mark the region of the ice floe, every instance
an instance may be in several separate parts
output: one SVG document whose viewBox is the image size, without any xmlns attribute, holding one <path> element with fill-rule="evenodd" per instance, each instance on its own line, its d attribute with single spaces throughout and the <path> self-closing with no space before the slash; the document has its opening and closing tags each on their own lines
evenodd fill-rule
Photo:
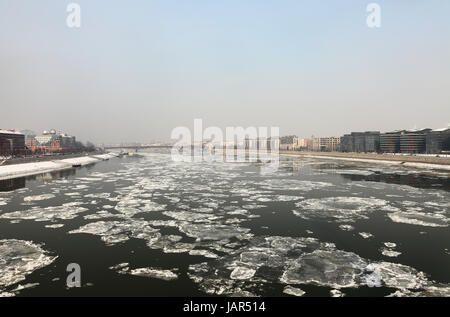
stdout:
<svg viewBox="0 0 450 317">
<path fill-rule="evenodd" d="M 382 254 L 383 255 L 389 257 L 396 257 L 402 254 L 400 253 L 402 252 L 395 251 L 394 248 L 396 248 L 397 244 L 392 242 L 384 242 L 384 246 L 386 247 L 382 247 L 380 250 Z"/>
<path fill-rule="evenodd" d="M 116 271 L 121 274 L 126 274 L 144 277 L 159 279 L 167 281 L 170 281 L 178 279 L 178 274 L 175 272 L 179 269 L 167 270 L 157 268 L 153 268 L 149 267 L 141 268 L 130 269 L 129 263 L 121 263 L 116 265 L 109 267 L 109 269 Z"/>
<path fill-rule="evenodd" d="M 263 188 L 271 190 L 284 190 L 297 191 L 308 192 L 312 190 L 325 189 L 333 186 L 333 184 L 327 182 L 311 181 L 305 180 L 289 179 L 282 178 L 278 179 L 269 179 L 255 183 Z"/>
<path fill-rule="evenodd" d="M 175 280 L 179 277 L 178 276 L 177 274 L 169 270 L 165 270 L 152 268 L 136 268 L 138 269 L 133 269 L 128 272 L 129 274 L 144 277 L 146 277 L 158 279 L 169 281 Z"/>
<path fill-rule="evenodd" d="M 238 280 L 246 280 L 252 278 L 256 272 L 256 270 L 244 267 L 237 267 L 231 272 L 230 277 L 231 279 Z"/>
<path fill-rule="evenodd" d="M 339 225 L 339 228 L 344 231 L 352 231 L 356 229 L 353 226 L 349 225 L 348 225 L 342 224 L 344 225 Z"/>
<path fill-rule="evenodd" d="M 401 252 L 396 251 L 391 249 L 385 248 L 381 248 L 381 251 L 382 255 L 389 257 L 396 257 L 402 254 L 401 253 Z"/>
<path fill-rule="evenodd" d="M 101 221 L 90 223 L 79 228 L 78 229 L 69 231 L 69 234 L 84 233 L 100 236 L 103 241 L 107 244 L 112 245 L 126 241 L 131 238 L 135 238 L 147 240 L 147 243 L 152 243 L 158 240 L 161 236 L 157 229 L 155 229 L 148 225 L 146 221 L 131 219 L 127 221 Z"/>
<path fill-rule="evenodd" d="M 330 296 L 333 297 L 343 297 L 346 295 L 339 290 L 335 289 L 334 289 L 330 291 Z"/>
<path fill-rule="evenodd" d="M 190 250 L 189 253 L 189 255 L 196 256 L 203 256 L 209 258 L 218 258 L 218 255 L 210 251 L 206 250 Z"/>
<path fill-rule="evenodd" d="M 39 245 L 29 241 L 11 239 L 9 240 L 0 240 L 0 292 L 7 291 L 7 293 L 18 291 L 24 288 L 26 286 L 19 287 L 14 290 L 7 290 L 8 287 L 23 281 L 25 280 L 27 276 L 36 270 L 42 268 L 51 264 L 56 258 L 55 256 L 51 256 Z"/>
<path fill-rule="evenodd" d="M 286 286 L 283 291 L 283 293 L 294 296 L 298 296 L 299 297 L 304 295 L 305 293 L 304 291 L 298 288 L 297 288 L 290 286 Z"/>
<path fill-rule="evenodd" d="M 64 227 L 64 224 L 53 224 L 51 225 L 45 225 L 46 228 L 56 229 L 59 228 Z"/>
<path fill-rule="evenodd" d="M 51 194 L 44 194 L 42 195 L 30 196 L 24 197 L 24 201 L 30 202 L 31 201 L 36 201 L 47 200 L 55 197 L 55 195 Z"/>
<path fill-rule="evenodd" d="M 23 210 L 19 211 L 11 212 L 0 215 L 0 218 L 6 219 L 27 220 L 33 220 L 39 222 L 65 220 L 73 219 L 79 215 L 77 214 L 87 211 L 88 209 L 84 207 L 79 206 L 79 203 L 74 202 L 72 203 L 66 203 L 60 206 L 41 207 L 35 206 L 27 210 Z"/>
<path fill-rule="evenodd" d="M 359 219 L 368 219 L 369 213 L 375 211 L 396 211 L 398 209 L 390 205 L 388 201 L 375 198 L 351 197 L 326 197 L 328 198 L 314 199 L 309 199 L 298 202 L 294 205 L 298 207 L 292 212 L 298 216 L 305 219 L 322 218 L 333 218 L 339 221 L 350 222 Z"/>
<path fill-rule="evenodd" d="M 184 223 L 186 224 L 181 224 L 179 230 L 184 233 L 188 236 L 195 238 L 198 240 L 220 240 L 233 238 L 242 239 L 247 239 L 253 236 L 249 233 L 250 229 L 232 226 L 223 225 L 205 224 L 200 224 Z"/>
<path fill-rule="evenodd" d="M 365 232 L 359 232 L 358 234 L 365 239 L 367 239 L 373 237 L 373 234 Z"/>
<path fill-rule="evenodd" d="M 429 213 L 413 211 L 396 211 L 398 212 L 389 213 L 388 216 L 393 222 L 400 223 L 415 225 L 419 226 L 434 227 L 448 227 L 450 220 L 445 215 L 437 213 Z"/>
</svg>

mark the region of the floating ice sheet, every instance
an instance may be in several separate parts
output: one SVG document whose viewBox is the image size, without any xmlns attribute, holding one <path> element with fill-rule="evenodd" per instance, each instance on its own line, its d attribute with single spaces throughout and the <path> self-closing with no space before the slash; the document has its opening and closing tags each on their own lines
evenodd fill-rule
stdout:
<svg viewBox="0 0 450 317">
<path fill-rule="evenodd" d="M 368 215 L 370 212 L 383 210 L 386 211 L 394 211 L 398 209 L 391 206 L 388 201 L 374 198 L 352 197 L 327 197 L 329 198 L 313 199 L 309 199 L 295 203 L 297 208 L 293 211 L 294 214 L 305 219 L 322 218 L 333 218 L 337 220 L 346 222 L 358 219 L 368 219 Z"/>
<path fill-rule="evenodd" d="M 47 200 L 55 197 L 55 195 L 51 194 L 41 194 L 43 195 L 30 196 L 24 197 L 24 201 L 28 202 L 32 201 L 36 201 Z"/>
<path fill-rule="evenodd" d="M 43 207 L 35 206 L 27 210 L 23 210 L 19 211 L 11 212 L 0 215 L 0 218 L 6 219 L 27 220 L 33 220 L 38 222 L 49 221 L 64 220 L 73 219 L 78 216 L 78 214 L 86 211 L 89 209 L 82 207 L 78 206 L 78 203 L 74 202 L 75 203 L 67 203 L 60 206 Z"/>
<path fill-rule="evenodd" d="M 290 286 L 286 286 L 283 291 L 283 293 L 294 296 L 298 296 L 299 297 L 304 295 L 305 293 L 304 291 L 299 288 L 297 288 Z"/>
<path fill-rule="evenodd" d="M 359 232 L 358 234 L 365 239 L 367 239 L 373 237 L 373 234 L 365 232 Z"/>
<path fill-rule="evenodd" d="M 152 268 L 138 268 L 129 271 L 128 274 L 144 277 L 146 277 L 170 281 L 178 279 L 178 275 L 176 273 L 169 270 L 165 270 Z"/>
<path fill-rule="evenodd" d="M 428 213 L 412 211 L 407 212 L 403 211 L 397 211 L 399 212 L 389 213 L 388 216 L 392 221 L 398 223 L 402 223 L 420 226 L 433 227 L 446 227 L 449 225 L 450 221 L 446 216 L 438 213 Z"/>
<path fill-rule="evenodd" d="M 36 270 L 44 267 L 52 263 L 56 258 L 55 256 L 51 256 L 39 245 L 29 241 L 10 239 L 12 240 L 0 240 L 0 293 L 4 291 L 7 287 L 18 283 L 26 279 L 27 276 Z"/>
<path fill-rule="evenodd" d="M 255 289 L 264 289 L 263 284 L 281 282 L 291 287 L 310 284 L 334 288 L 333 296 L 342 295 L 341 289 L 354 288 L 362 286 L 377 287 L 383 286 L 403 290 L 429 290 L 434 287 L 445 290 L 449 285 L 440 285 L 426 278 L 425 274 L 405 265 L 387 262 L 375 262 L 362 258 L 354 253 L 337 249 L 333 244 L 321 242 L 313 238 L 275 237 L 254 237 L 248 245 L 235 252 L 207 263 L 194 264 L 189 267 L 188 275 L 194 282 L 198 284 L 200 289 L 209 294 L 224 295 L 229 295 L 241 292 L 250 292 L 254 294 Z"/>
<path fill-rule="evenodd" d="M 402 254 L 401 253 L 401 252 L 396 251 L 391 249 L 385 248 L 381 248 L 381 250 L 380 250 L 382 254 L 383 255 L 389 257 L 396 257 Z"/>
</svg>

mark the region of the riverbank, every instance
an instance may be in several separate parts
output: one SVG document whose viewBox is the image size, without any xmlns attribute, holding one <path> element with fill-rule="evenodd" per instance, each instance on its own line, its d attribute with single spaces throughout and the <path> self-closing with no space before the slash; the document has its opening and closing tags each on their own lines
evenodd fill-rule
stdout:
<svg viewBox="0 0 450 317">
<path fill-rule="evenodd" d="M 50 155 L 34 155 L 19 157 L 10 158 L 2 162 L 1 162 L 0 166 L 20 164 L 40 162 L 46 162 L 55 160 L 59 160 L 72 158 L 83 157 L 90 155 L 91 156 L 104 154 L 104 152 L 96 151 L 94 152 L 85 152 L 65 154 L 61 153 L 57 153 Z"/>
<path fill-rule="evenodd" d="M 280 155 L 296 156 L 300 156 L 313 158 L 317 158 L 352 161 L 372 163 L 395 164 L 407 167 L 422 168 L 431 169 L 446 170 L 450 171 L 450 157 L 446 156 L 442 157 L 427 155 L 414 155 L 392 154 L 357 153 L 326 152 L 309 152 L 287 151 L 280 151 Z"/>
<path fill-rule="evenodd" d="M 0 166 L 0 180 L 34 175 L 56 171 L 59 171 L 73 168 L 74 165 L 78 166 L 82 166 L 91 164 L 112 158 L 118 155 L 111 153 L 92 155 L 86 156 L 87 155 L 75 157 L 60 159 L 59 160 L 54 158 L 50 161 L 46 161 L 27 163 L 16 164 Z"/>
</svg>

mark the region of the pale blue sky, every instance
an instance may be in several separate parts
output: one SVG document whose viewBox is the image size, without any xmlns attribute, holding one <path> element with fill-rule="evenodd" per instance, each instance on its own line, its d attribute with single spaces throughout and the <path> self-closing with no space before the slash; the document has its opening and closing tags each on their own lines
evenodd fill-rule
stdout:
<svg viewBox="0 0 450 317">
<path fill-rule="evenodd" d="M 202 118 L 205 126 L 280 126 L 282 134 L 337 136 L 350 131 L 365 130 L 387 130 L 418 127 L 444 127 L 450 120 L 450 0 L 412 0 L 378 1 L 382 9 L 382 28 L 372 30 L 366 26 L 366 5 L 372 1 L 301 0 L 185 0 L 131 1 L 79 0 L 82 10 L 82 28 L 70 30 L 66 25 L 66 5 L 72 1 L 50 0 L 0 0 L 0 128 L 30 128 L 36 130 L 55 128 L 97 142 L 147 141 L 153 139 L 169 139 L 172 128 L 182 125 L 192 126 L 194 118 Z"/>
</svg>

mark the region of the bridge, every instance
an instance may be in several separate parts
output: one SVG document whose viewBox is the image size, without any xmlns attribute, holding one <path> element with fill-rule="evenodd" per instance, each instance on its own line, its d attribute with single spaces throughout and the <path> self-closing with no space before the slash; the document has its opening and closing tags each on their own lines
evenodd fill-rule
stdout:
<svg viewBox="0 0 450 317">
<path fill-rule="evenodd" d="M 142 149 L 169 149 L 173 147 L 170 145 L 131 145 L 117 146 L 113 145 L 115 146 L 105 146 L 102 148 L 110 150 L 117 149 L 126 149 L 137 150 L 135 151 Z"/>
</svg>

